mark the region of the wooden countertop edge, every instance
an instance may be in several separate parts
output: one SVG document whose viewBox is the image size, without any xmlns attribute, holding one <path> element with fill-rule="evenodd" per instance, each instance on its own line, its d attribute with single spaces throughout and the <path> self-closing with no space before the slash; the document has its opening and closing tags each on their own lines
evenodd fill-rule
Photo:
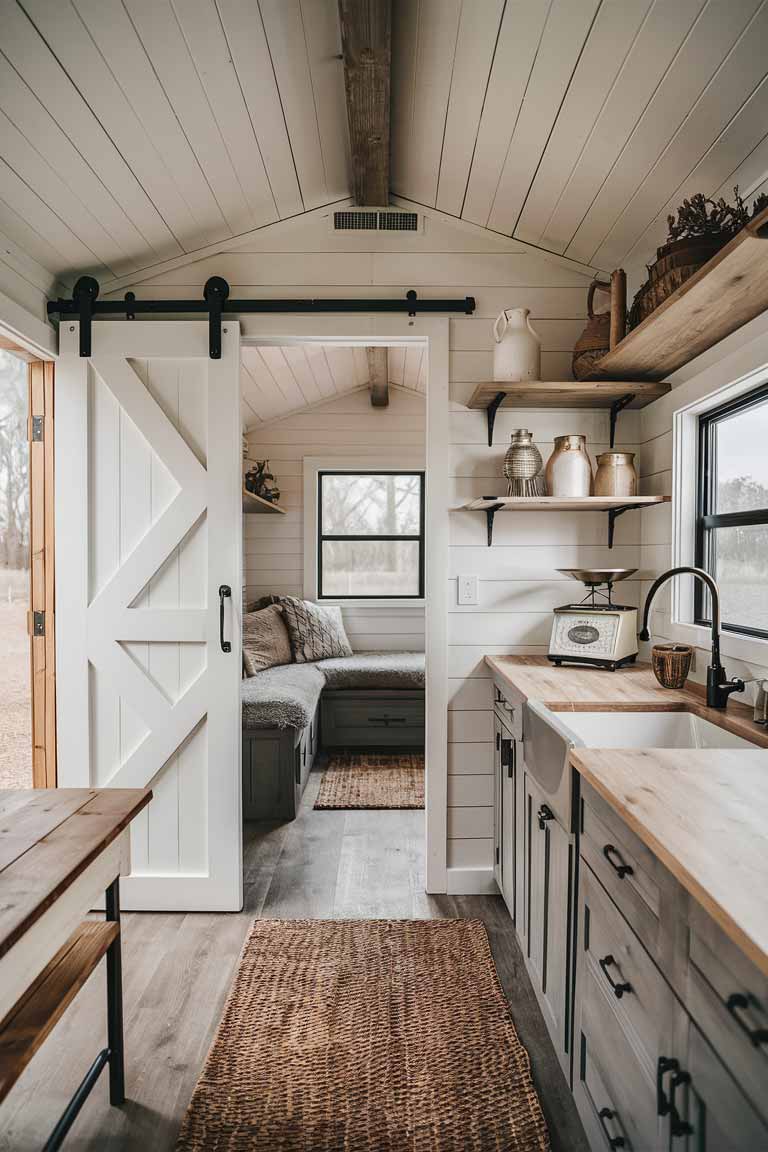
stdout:
<svg viewBox="0 0 768 1152">
<path fill-rule="evenodd" d="M 637 818 L 632 809 L 626 807 L 600 776 L 595 775 L 584 757 L 592 750 L 573 748 L 570 754 L 570 763 L 675 877 L 685 889 L 712 917 L 729 937 L 761 971 L 764 975 L 768 976 L 768 954 L 733 918 L 729 913 L 689 871 L 678 857 L 673 854 L 654 834 L 649 826 Z"/>
</svg>

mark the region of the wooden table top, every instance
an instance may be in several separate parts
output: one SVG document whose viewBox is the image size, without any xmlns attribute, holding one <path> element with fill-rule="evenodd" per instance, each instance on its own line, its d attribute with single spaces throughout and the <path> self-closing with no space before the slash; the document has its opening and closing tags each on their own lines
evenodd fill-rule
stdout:
<svg viewBox="0 0 768 1152">
<path fill-rule="evenodd" d="M 139 789 L 32 789 L 0 791 L 0 958 L 5 954 L 150 801 L 152 791 Z"/>
<path fill-rule="evenodd" d="M 768 756 L 765 750 L 728 749 L 706 750 L 683 749 L 609 750 L 573 748 L 570 759 L 581 775 L 591 784 L 762 972 L 768 975 Z"/>
</svg>

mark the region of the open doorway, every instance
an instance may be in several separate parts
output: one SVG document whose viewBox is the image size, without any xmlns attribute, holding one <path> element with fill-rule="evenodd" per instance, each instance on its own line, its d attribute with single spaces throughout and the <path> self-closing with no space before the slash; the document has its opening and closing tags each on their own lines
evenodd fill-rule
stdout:
<svg viewBox="0 0 768 1152">
<path fill-rule="evenodd" d="M 244 873 L 246 906 L 264 915 L 356 916 L 362 914 L 402 916 L 404 893 L 423 899 L 425 886 L 425 575 L 428 529 L 425 513 L 427 351 L 423 343 L 387 347 L 314 343 L 288 346 L 242 346 L 244 473 L 248 490 L 244 495 L 244 655 L 243 710 Z M 261 613 L 284 621 L 282 666 L 259 670 L 249 653 L 255 621 Z M 313 606 L 319 610 L 322 630 L 329 624 L 329 637 L 306 640 L 301 628 L 314 629 Z"/>
<path fill-rule="evenodd" d="M 54 787 L 56 783 L 55 760 L 55 697 L 53 551 L 53 364 L 36 358 L 11 341 L 0 336 L 0 647 L 5 655 L 0 665 L 0 788 Z"/>
</svg>

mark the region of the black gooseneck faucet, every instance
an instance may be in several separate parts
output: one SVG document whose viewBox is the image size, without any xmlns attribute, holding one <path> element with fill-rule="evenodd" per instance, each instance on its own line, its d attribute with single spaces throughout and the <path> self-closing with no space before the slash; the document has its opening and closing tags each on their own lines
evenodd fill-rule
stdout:
<svg viewBox="0 0 768 1152">
<path fill-rule="evenodd" d="M 639 634 L 639 639 L 646 641 L 650 640 L 648 621 L 651 603 L 658 589 L 669 579 L 679 574 L 688 573 L 702 581 L 710 590 L 712 603 L 712 624 L 711 660 L 707 669 L 706 690 L 706 700 L 709 707 L 721 709 L 726 707 L 730 693 L 745 691 L 745 682 L 738 678 L 727 680 L 725 671 L 720 661 L 720 607 L 719 592 L 716 582 L 706 571 L 695 567 L 681 566 L 669 570 L 656 579 L 649 591 L 645 602 L 642 628 Z"/>
</svg>

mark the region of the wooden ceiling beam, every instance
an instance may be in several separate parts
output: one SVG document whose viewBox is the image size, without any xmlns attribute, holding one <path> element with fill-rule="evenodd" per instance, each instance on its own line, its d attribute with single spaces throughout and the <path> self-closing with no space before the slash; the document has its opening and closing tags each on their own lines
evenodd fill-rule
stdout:
<svg viewBox="0 0 768 1152">
<path fill-rule="evenodd" d="M 345 79 L 345 90 L 351 149 L 353 196 L 358 205 L 387 206 L 389 197 L 391 37 L 391 0 L 339 0 L 339 9 Z"/>
<path fill-rule="evenodd" d="M 389 399 L 388 388 L 388 348 L 376 346 L 366 348 L 368 362 L 370 395 L 372 406 L 379 408 L 388 406 Z"/>
</svg>

